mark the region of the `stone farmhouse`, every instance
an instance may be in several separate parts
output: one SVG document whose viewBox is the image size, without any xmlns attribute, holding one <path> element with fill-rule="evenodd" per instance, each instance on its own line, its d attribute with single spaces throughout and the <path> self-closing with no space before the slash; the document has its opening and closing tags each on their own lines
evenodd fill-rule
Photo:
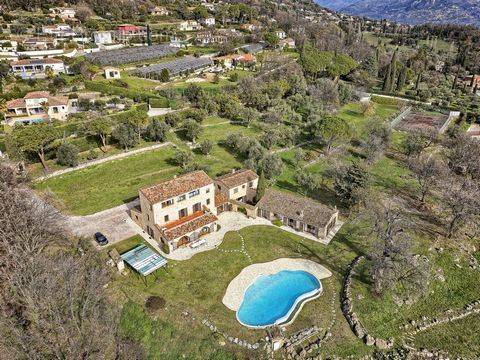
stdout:
<svg viewBox="0 0 480 360">
<path fill-rule="evenodd" d="M 220 213 L 224 211 L 236 211 L 240 207 L 250 207 L 248 205 L 253 203 L 256 194 L 258 183 L 258 175 L 251 170 L 247 169 L 232 171 L 231 173 L 218 177 L 215 181 L 216 199 L 217 213 Z"/>
<path fill-rule="evenodd" d="M 221 176 L 214 180 L 209 177 L 204 171 L 196 171 L 179 176 L 150 187 L 139 189 L 139 196 L 140 204 L 131 210 L 132 219 L 152 238 L 158 242 L 165 249 L 171 252 L 182 247 L 188 246 L 194 248 L 204 244 L 203 236 L 217 231 L 218 215 L 225 211 L 241 211 L 251 218 L 262 217 L 271 221 L 279 220 L 285 225 L 297 231 L 308 233 L 320 239 L 324 239 L 335 226 L 338 219 L 338 211 L 309 199 L 273 190 L 268 190 L 262 199 L 255 206 L 254 201 L 256 197 L 259 177 L 253 170 L 241 169 Z"/>
<path fill-rule="evenodd" d="M 131 210 L 132 218 L 153 238 L 171 251 L 186 245 L 192 246 L 199 245 L 201 235 L 216 231 L 216 224 L 215 191 L 214 182 L 204 171 L 195 171 L 149 187 L 139 190 L 140 206 Z"/>
<path fill-rule="evenodd" d="M 52 96 L 48 91 L 37 91 L 28 93 L 22 98 L 8 101 L 6 105 L 7 109 L 5 116 L 5 121 L 7 125 L 13 125 L 17 123 L 28 124 L 37 123 L 50 120 L 50 119 L 65 120 L 70 112 L 68 101 L 68 97 L 64 96 Z"/>
<path fill-rule="evenodd" d="M 257 204 L 257 215 L 272 221 L 276 219 L 280 220 L 284 225 L 292 228 L 298 231 L 309 233 L 320 239 L 325 239 L 329 233 L 337 223 L 339 213 L 337 209 L 332 209 L 327 206 L 307 198 L 269 189 Z"/>
</svg>

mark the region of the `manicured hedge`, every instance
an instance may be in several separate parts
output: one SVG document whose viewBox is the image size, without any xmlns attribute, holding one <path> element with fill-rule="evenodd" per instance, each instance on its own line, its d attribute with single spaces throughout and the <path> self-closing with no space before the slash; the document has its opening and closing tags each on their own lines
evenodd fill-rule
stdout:
<svg viewBox="0 0 480 360">
<path fill-rule="evenodd" d="M 383 97 L 372 95 L 371 100 L 372 101 L 379 104 L 385 105 L 389 105 L 393 106 L 404 105 L 402 104 L 406 102 L 395 98 L 391 98 Z"/>
<path fill-rule="evenodd" d="M 142 104 L 126 111 L 120 112 L 109 116 L 112 121 L 115 122 L 125 122 L 132 118 L 134 114 L 139 113 L 141 113 L 142 116 L 147 117 L 148 105 L 146 104 Z"/>
<path fill-rule="evenodd" d="M 97 91 L 103 94 L 113 95 L 121 97 L 125 97 L 130 98 L 136 101 L 146 102 L 151 98 L 159 98 L 159 96 L 155 94 L 149 92 L 141 91 L 134 90 L 112 85 L 108 83 L 102 82 L 86 81 L 85 84 L 86 89 L 92 91 Z"/>
<path fill-rule="evenodd" d="M 166 108 L 170 107 L 170 105 L 168 99 L 164 98 L 151 98 L 149 103 L 152 108 Z"/>
</svg>

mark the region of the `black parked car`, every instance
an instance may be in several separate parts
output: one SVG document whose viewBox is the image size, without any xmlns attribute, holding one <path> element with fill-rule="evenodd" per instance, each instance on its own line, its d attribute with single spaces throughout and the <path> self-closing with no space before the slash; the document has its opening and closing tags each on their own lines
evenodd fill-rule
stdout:
<svg viewBox="0 0 480 360">
<path fill-rule="evenodd" d="M 98 232 L 94 234 L 96 242 L 100 245 L 103 246 L 107 244 L 108 244 L 108 238 L 107 240 L 106 236 L 99 232 Z"/>
</svg>

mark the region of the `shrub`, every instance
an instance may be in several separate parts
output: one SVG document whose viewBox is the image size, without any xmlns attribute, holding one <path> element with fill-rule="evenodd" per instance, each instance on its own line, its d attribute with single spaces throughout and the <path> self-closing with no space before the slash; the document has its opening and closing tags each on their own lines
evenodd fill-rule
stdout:
<svg viewBox="0 0 480 360">
<path fill-rule="evenodd" d="M 168 99 L 164 98 L 151 98 L 149 102 L 151 108 L 167 108 L 169 107 L 169 103 Z"/>
<path fill-rule="evenodd" d="M 147 309 L 151 312 L 156 312 L 165 308 L 166 302 L 164 298 L 157 296 L 152 296 L 148 297 L 145 304 Z"/>
<path fill-rule="evenodd" d="M 272 222 L 274 225 L 279 227 L 283 226 L 283 224 L 281 220 L 279 219 L 274 219 Z"/>
<path fill-rule="evenodd" d="M 373 95 L 370 100 L 378 104 L 395 106 L 400 107 L 404 106 L 405 104 L 405 102 L 394 98 L 390 98 L 378 96 Z"/>
<path fill-rule="evenodd" d="M 147 127 L 146 132 L 146 139 L 158 142 L 162 142 L 166 140 L 168 131 L 169 131 L 170 127 L 166 122 L 158 120 L 159 119 L 153 119 Z"/>
<path fill-rule="evenodd" d="M 180 122 L 182 120 L 182 116 L 177 112 L 171 112 L 173 113 L 168 113 L 164 116 L 165 120 L 165 121 L 170 127 L 175 128 Z"/>
<path fill-rule="evenodd" d="M 60 165 L 74 167 L 78 165 L 78 148 L 72 144 L 68 143 L 64 143 L 58 148 L 57 153 L 57 161 Z"/>
<path fill-rule="evenodd" d="M 213 148 L 213 144 L 210 140 L 206 139 L 200 143 L 199 148 L 202 153 L 202 154 L 207 155 L 211 152 Z"/>
<path fill-rule="evenodd" d="M 98 158 L 98 153 L 92 148 L 90 148 L 88 153 L 87 155 L 87 159 L 90 160 L 94 160 Z"/>
<path fill-rule="evenodd" d="M 168 245 L 169 244 L 163 243 L 162 242 L 161 247 L 162 251 L 166 254 L 169 254 L 170 253 L 170 249 Z"/>
</svg>

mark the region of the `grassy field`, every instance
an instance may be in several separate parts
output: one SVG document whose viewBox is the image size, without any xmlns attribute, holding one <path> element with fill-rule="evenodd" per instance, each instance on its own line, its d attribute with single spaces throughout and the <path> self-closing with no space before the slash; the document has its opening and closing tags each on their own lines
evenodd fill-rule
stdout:
<svg viewBox="0 0 480 360">
<path fill-rule="evenodd" d="M 222 298 L 229 283 L 242 269 L 250 264 L 246 256 L 238 252 L 223 252 L 241 249 L 241 240 L 237 232 L 228 232 L 219 249 L 198 254 L 188 261 L 176 262 L 171 260 L 167 270 L 158 271 L 156 280 L 145 283 L 137 276 L 122 277 L 114 286 L 120 297 L 127 302 L 122 315 L 122 325 L 127 335 L 140 340 L 149 351 L 151 359 L 180 358 L 212 358 L 218 352 L 225 356 L 222 349 L 233 352 L 238 359 L 257 358 L 258 354 L 230 345 L 200 324 L 205 317 L 226 334 L 254 343 L 266 335 L 263 330 L 249 330 L 238 323 L 233 312 L 227 309 L 222 303 Z M 374 348 L 368 348 L 353 335 L 340 310 L 339 293 L 345 269 L 354 256 L 367 252 L 369 245 L 361 226 L 347 223 L 328 246 L 311 241 L 283 231 L 273 226 L 253 226 L 239 230 L 245 241 L 245 248 L 255 264 L 284 257 L 303 258 L 318 262 L 330 269 L 334 275 L 330 278 L 323 280 L 324 292 L 319 298 L 306 304 L 293 324 L 286 328 L 286 336 L 314 324 L 325 330 L 334 317 L 335 321 L 330 331 L 333 335 L 322 347 L 320 352 L 323 356 L 360 357 L 373 352 Z M 441 316 L 447 308 L 459 309 L 480 295 L 476 284 L 480 283 L 480 273 L 471 269 L 462 261 L 459 268 L 451 256 L 446 254 L 431 255 L 431 267 L 443 269 L 446 282 L 432 281 L 428 295 L 411 305 L 397 306 L 389 294 L 383 298 L 373 296 L 370 281 L 363 263 L 359 268 L 354 281 L 354 306 L 363 323 L 372 335 L 385 338 L 393 337 L 396 344 L 403 342 L 404 326 L 411 319 L 420 320 L 422 316 Z M 441 326 L 428 332 L 422 333 L 415 340 L 415 344 L 431 349 L 436 348 L 444 349 L 456 355 L 473 356 L 480 345 L 475 333 L 478 329 L 475 316 L 458 322 L 450 326 Z M 147 297 L 152 295 L 160 296 L 166 300 L 166 308 L 153 316 L 148 315 L 143 305 Z M 471 347 L 460 346 L 451 336 L 460 341 L 468 341 Z M 180 346 L 185 335 L 190 341 Z M 133 244 L 127 240 L 126 249 Z M 330 307 L 334 295 L 334 308 Z M 152 327 L 156 334 L 148 333 Z M 469 326 L 464 332 L 461 326 Z"/>
<path fill-rule="evenodd" d="M 112 161 L 73 172 L 38 183 L 36 189 L 43 192 L 50 192 L 54 194 L 60 208 L 71 214 L 80 215 L 86 215 L 113 207 L 131 201 L 137 196 L 139 188 L 157 183 L 170 178 L 179 173 L 180 169 L 171 161 L 175 151 L 172 147 L 168 147 L 153 151 L 131 156 L 123 159 Z M 219 144 L 223 140 L 231 133 L 240 132 L 250 135 L 255 135 L 256 131 L 254 127 L 247 128 L 243 126 L 223 123 L 220 118 L 215 118 L 208 122 L 211 126 L 205 128 L 198 142 L 209 138 L 214 144 L 212 152 L 206 156 L 196 150 L 194 151 L 195 159 L 198 163 L 207 167 L 207 172 L 213 177 L 235 168 L 241 168 L 242 162 Z M 187 148 L 183 140 L 176 135 L 172 134 L 170 140 L 175 143 L 178 147 Z"/>
<path fill-rule="evenodd" d="M 37 190 L 53 192 L 60 206 L 69 213 L 80 215 L 85 215 L 123 204 L 132 200 L 137 196 L 139 188 L 170 178 L 179 172 L 178 168 L 170 164 L 170 160 L 174 153 L 173 148 L 168 147 L 153 151 L 132 156 L 122 159 L 112 161 L 52 178 L 36 185 Z"/>
<path fill-rule="evenodd" d="M 130 302 L 124 311 L 123 318 L 128 334 L 143 332 L 148 329 L 152 320 L 140 307 L 148 295 L 157 295 L 166 299 L 166 310 L 157 315 L 157 320 L 169 330 L 160 330 L 159 336 L 135 335 L 140 337 L 147 349 L 157 349 L 162 346 L 163 353 L 150 353 L 151 358 L 196 358 L 200 353 L 199 349 L 203 349 L 202 358 L 207 358 L 219 348 L 220 339 L 215 339 L 207 328 L 201 326 L 202 319 L 207 318 L 223 331 L 235 337 L 254 342 L 266 336 L 264 330 L 249 330 L 238 323 L 233 312 L 227 309 L 221 301 L 228 284 L 242 269 L 250 264 L 246 256 L 240 253 L 227 253 L 217 250 L 214 250 L 197 255 L 188 261 L 178 262 L 171 262 L 167 271 L 162 270 L 158 271 L 158 281 L 145 287 L 143 281 L 134 276 L 120 279 L 116 285 Z M 293 324 L 287 328 L 288 334 L 315 324 L 325 329 L 334 316 L 336 320 L 333 330 L 337 336 L 326 344 L 324 351 L 330 351 L 334 348 L 341 354 L 349 354 L 351 348 L 355 348 L 355 354 L 361 354 L 369 351 L 352 334 L 341 313 L 337 296 L 340 289 L 343 270 L 354 255 L 350 241 L 345 234 L 339 236 L 339 240 L 327 246 L 311 241 L 269 226 L 255 226 L 240 230 L 246 242 L 246 249 L 251 256 L 254 263 L 264 262 L 284 257 L 305 258 L 320 262 L 334 272 L 333 277 L 323 281 L 324 293 L 317 299 L 306 304 Z M 231 231 L 226 236 L 219 250 L 235 250 L 240 248 L 241 240 L 237 233 Z M 239 358 L 250 358 L 256 354 L 226 344 L 226 349 L 234 351 Z M 169 334 L 168 348 L 161 345 L 165 332 Z M 331 299 L 335 294 L 337 301 L 333 314 L 331 311 Z M 189 333 L 187 344 L 180 340 Z M 192 315 L 195 320 L 185 316 L 185 311 Z M 204 343 L 211 344 L 209 349 L 203 347 Z"/>
</svg>

